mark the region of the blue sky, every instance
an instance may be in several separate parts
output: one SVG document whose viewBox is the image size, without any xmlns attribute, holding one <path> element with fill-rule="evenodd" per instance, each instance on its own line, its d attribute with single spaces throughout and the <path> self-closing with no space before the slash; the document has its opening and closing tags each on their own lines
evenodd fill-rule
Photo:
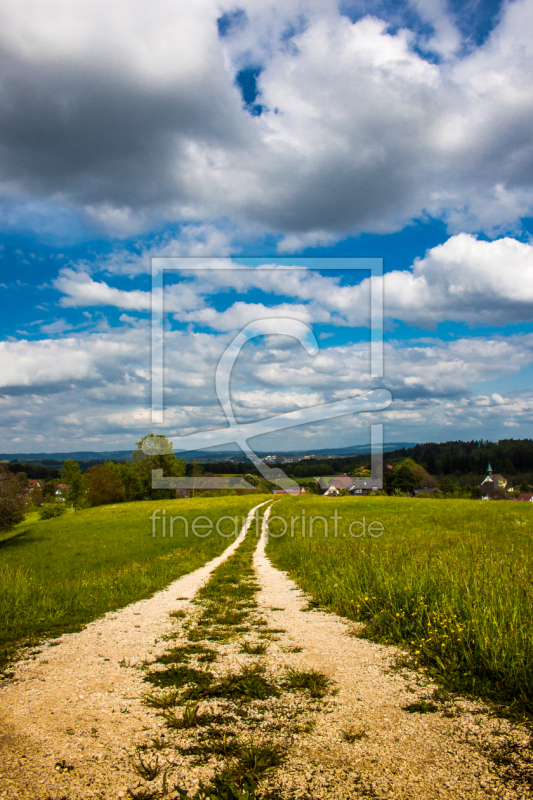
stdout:
<svg viewBox="0 0 533 800">
<path fill-rule="evenodd" d="M 124 1 L 65 4 L 51 0 L 42 26 L 37 0 L 23 0 L 3 6 L 0 45 L 6 67 L 2 81 L 3 118 L 0 124 L 0 385 L 0 449 L 5 452 L 124 449 L 154 427 L 150 411 L 150 267 L 152 257 L 195 257 L 205 270 L 196 275 L 173 273 L 165 277 L 167 419 L 157 430 L 173 438 L 226 425 L 213 385 L 217 361 L 240 329 L 257 318 L 281 317 L 304 321 L 315 333 L 321 352 L 311 357 L 290 337 L 270 335 L 246 344 L 235 366 L 231 386 L 236 418 L 248 422 L 347 398 L 377 388 L 387 388 L 395 398 L 388 411 L 346 416 L 261 437 L 255 449 L 310 449 L 368 442 L 370 423 L 383 422 L 387 441 L 520 438 L 533 436 L 533 190 L 533 89 L 531 85 L 533 1 L 457 3 L 434 0 L 395 2 L 249 2 L 236 5 L 202 0 L 194 5 L 158 0 L 142 10 Z M 368 314 L 370 285 L 384 294 L 385 374 L 370 374 Z M 384 259 L 384 282 L 365 273 L 283 271 L 292 263 L 364 257 Z M 228 269 L 249 258 L 272 265 L 268 276 Z M 225 258 L 226 276 L 212 267 Z"/>
</svg>

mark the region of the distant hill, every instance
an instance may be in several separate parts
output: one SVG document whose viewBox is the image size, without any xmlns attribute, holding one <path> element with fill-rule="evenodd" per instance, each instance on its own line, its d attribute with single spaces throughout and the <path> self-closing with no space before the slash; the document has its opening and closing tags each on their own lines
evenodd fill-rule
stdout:
<svg viewBox="0 0 533 800">
<path fill-rule="evenodd" d="M 318 456 L 322 457 L 346 455 L 365 455 L 372 451 L 369 443 L 364 445 L 357 445 L 335 448 L 331 448 L 309 451 Z M 408 442 L 396 442 L 392 443 L 383 443 L 383 452 L 389 452 L 404 449 L 413 448 L 416 443 Z M 305 455 L 305 453 L 295 453 L 295 455 Z"/>
<path fill-rule="evenodd" d="M 0 453 L 0 461 L 37 462 L 47 464 L 54 461 L 62 463 L 67 459 L 81 462 L 98 461 L 126 461 L 131 460 L 133 448 L 128 450 L 118 451 L 83 451 L 40 453 Z M 202 461 L 210 461 L 245 460 L 245 457 L 240 450 L 228 451 L 190 451 L 182 454 L 187 462 L 196 459 Z M 176 451 L 177 457 L 183 457 L 181 452 Z"/>
<path fill-rule="evenodd" d="M 29 461 L 36 461 L 41 462 L 50 460 L 62 462 L 67 459 L 71 459 L 77 461 L 102 460 L 122 460 L 131 459 L 132 449 L 125 451 L 106 451 L 102 452 L 88 451 L 61 452 L 53 453 L 0 453 L 0 460 L 14 461 L 15 460 L 20 462 Z"/>
<path fill-rule="evenodd" d="M 0 461 L 36 462 L 45 463 L 52 461 L 63 462 L 67 459 L 78 461 L 94 461 L 109 460 L 114 461 L 131 460 L 132 449 L 120 451 L 83 451 L 42 453 L 0 453 Z M 330 448 L 311 451 L 277 451 L 273 450 L 265 451 L 259 454 L 262 457 L 273 455 L 283 458 L 292 457 L 302 457 L 312 454 L 322 457 L 327 457 L 339 455 L 357 455 L 370 453 L 370 444 L 335 448 Z M 240 450 L 224 451 L 214 451 L 204 450 L 183 453 L 184 460 L 188 461 L 195 459 L 206 462 L 223 461 L 245 461 L 246 459 Z M 414 447 L 413 443 L 398 442 L 384 444 L 384 451 Z M 178 451 L 176 454 L 181 457 L 182 453 Z"/>
</svg>

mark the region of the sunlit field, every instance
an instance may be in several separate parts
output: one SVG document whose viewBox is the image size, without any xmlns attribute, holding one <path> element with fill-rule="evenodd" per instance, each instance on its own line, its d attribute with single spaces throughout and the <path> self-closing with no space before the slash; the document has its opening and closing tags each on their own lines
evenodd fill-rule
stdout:
<svg viewBox="0 0 533 800">
<path fill-rule="evenodd" d="M 209 519 L 215 525 L 224 516 L 238 517 L 238 527 L 251 508 L 266 498 L 255 495 L 251 496 L 141 502 L 99 507 L 76 512 L 43 522 L 34 513 L 0 542 L 0 656 L 5 658 L 16 642 L 75 629 L 108 611 L 149 596 L 179 577 L 196 569 L 223 551 L 233 539 L 235 520 L 226 519 L 219 522 L 220 536 L 214 530 L 207 535 Z M 170 516 L 181 515 L 188 521 L 188 532 L 184 521 L 176 520 L 170 537 Z M 192 529 L 193 519 L 202 515 L 208 518 L 197 521 L 196 536 Z M 150 518 L 155 509 L 162 509 L 154 523 Z M 162 519 L 164 515 L 166 537 L 162 536 Z"/>
<path fill-rule="evenodd" d="M 396 643 L 410 650 L 412 665 L 438 676 L 448 687 L 488 697 L 519 713 L 533 713 L 532 538 L 533 509 L 529 503 L 438 500 L 381 497 L 356 499 L 348 498 L 299 497 L 283 499 L 272 511 L 282 518 L 272 520 L 268 553 L 275 565 L 284 570 L 313 598 L 313 602 L 354 620 L 366 623 L 362 634 L 380 642 Z M 329 530 L 321 520 L 310 521 L 310 517 L 325 517 Z M 337 509 L 337 536 L 333 518 Z"/>
</svg>

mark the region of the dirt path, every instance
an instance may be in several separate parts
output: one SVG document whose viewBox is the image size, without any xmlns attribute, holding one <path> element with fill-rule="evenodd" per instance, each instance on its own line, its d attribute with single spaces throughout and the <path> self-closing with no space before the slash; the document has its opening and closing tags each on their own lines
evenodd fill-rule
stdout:
<svg viewBox="0 0 533 800">
<path fill-rule="evenodd" d="M 120 667 L 150 660 L 166 647 L 162 638 L 172 630 L 170 612 L 188 608 L 189 602 L 217 566 L 231 556 L 242 540 L 255 513 L 255 508 L 249 512 L 246 524 L 238 537 L 222 554 L 194 572 L 184 576 L 153 596 L 96 620 L 79 633 L 65 635 L 40 647 L 35 659 L 17 663 L 15 683 L 0 682 L 0 798 L 59 798 L 65 796 L 80 798 L 99 796 L 114 797 L 126 796 L 126 788 L 137 780 L 129 756 L 138 744 L 153 734 L 153 714 L 141 704 L 140 699 L 147 690 L 139 671 Z M 115 784 L 112 793 L 107 795 L 110 783 Z"/>
<path fill-rule="evenodd" d="M 510 733 L 510 724 L 489 718 L 481 704 L 436 701 L 437 713 L 408 713 L 403 707 L 431 696 L 434 687 L 414 673 L 392 669 L 398 651 L 354 637 L 354 625 L 332 614 L 305 610 L 308 602 L 300 590 L 265 557 L 265 526 L 252 560 L 260 585 L 258 608 L 249 612 L 248 624 L 226 637 L 216 635 L 216 619 L 204 624 L 204 633 L 195 639 L 209 604 L 190 602 L 215 569 L 235 551 L 245 532 L 219 557 L 152 597 L 91 623 L 85 630 L 44 646 L 36 658 L 16 665 L 16 682 L 0 688 L 0 798 L 66 799 L 99 798 L 144 797 L 160 797 L 165 773 L 171 786 L 179 785 L 193 792 L 223 767 L 227 756 L 207 757 L 199 767 L 186 749 L 214 741 L 215 728 L 201 725 L 186 730 L 166 726 L 160 710 L 141 704 L 148 689 L 142 670 L 129 668 L 150 661 L 152 669 L 175 668 L 159 656 L 171 648 L 190 648 L 192 642 L 208 644 L 217 657 L 206 668 L 194 654 L 185 666 L 210 670 L 212 683 L 256 666 L 278 689 L 270 696 L 241 703 L 212 694 L 200 700 L 200 713 L 222 718 L 220 732 L 242 742 L 263 741 L 281 747 L 285 760 L 267 778 L 277 797 L 334 800 L 369 798 L 417 800 L 499 797 L 507 800 L 529 797 L 526 789 L 503 783 L 494 764 L 482 752 L 484 746 L 525 739 L 525 734 Z M 332 679 L 335 692 L 319 696 L 289 685 L 287 668 L 302 672 L 316 670 Z M 162 771 L 155 780 L 141 781 L 131 758 L 138 747 L 148 761 L 158 760 Z M 177 699 L 173 712 L 180 718 L 184 703 Z M 261 645 L 262 650 L 243 650 L 243 644 Z M 217 609 L 236 611 L 222 600 Z"/>
</svg>

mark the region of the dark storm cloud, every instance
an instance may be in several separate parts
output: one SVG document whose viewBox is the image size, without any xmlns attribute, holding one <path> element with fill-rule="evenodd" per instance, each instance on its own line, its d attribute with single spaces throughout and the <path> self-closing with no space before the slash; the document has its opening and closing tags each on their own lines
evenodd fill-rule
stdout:
<svg viewBox="0 0 533 800">
<path fill-rule="evenodd" d="M 459 29 L 441 4 L 412 0 L 411 5 L 429 26 L 427 35 L 400 29 L 391 34 L 387 21 L 367 16 L 352 22 L 331 3 L 309 3 L 304 16 L 299 2 L 249 3 L 225 9 L 207 0 L 192 4 L 157 0 L 150 4 L 82 0 L 69 5 L 50 0 L 45 9 L 35 0 L 4 4 L 0 32 L 0 104 L 0 173 L 5 204 L 38 198 L 77 212 L 110 230 L 129 231 L 165 220 L 227 220 L 286 233 L 390 231 L 423 214 L 445 217 L 452 230 L 507 230 L 533 208 L 533 146 L 530 133 L 533 120 L 533 91 L 530 80 L 533 50 L 527 31 L 533 20 L 533 0 L 517 0 L 505 8 L 500 22 L 482 46 L 464 55 Z M 254 73 L 254 102 L 243 96 L 238 77 Z M 417 48 L 424 43 L 440 58 L 424 57 Z"/>
</svg>

